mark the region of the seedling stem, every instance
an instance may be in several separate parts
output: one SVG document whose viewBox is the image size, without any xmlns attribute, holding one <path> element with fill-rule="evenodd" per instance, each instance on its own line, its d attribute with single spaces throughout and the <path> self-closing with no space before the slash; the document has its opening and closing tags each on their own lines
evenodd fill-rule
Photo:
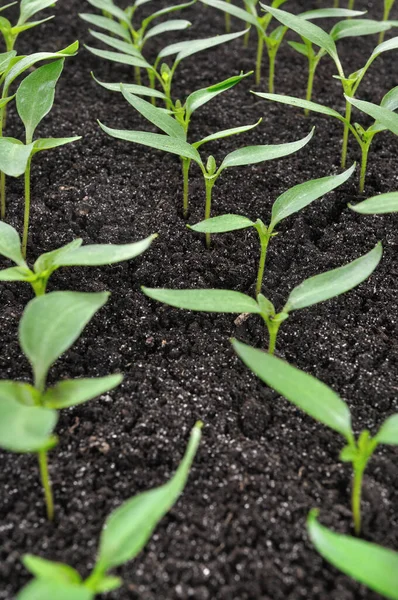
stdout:
<svg viewBox="0 0 398 600">
<path fill-rule="evenodd" d="M 182 160 L 183 185 L 183 215 L 185 219 L 188 215 L 189 201 L 189 172 L 191 160 L 183 157 Z"/>
<path fill-rule="evenodd" d="M 46 450 L 40 450 L 38 453 L 38 458 L 40 471 L 40 475 L 44 492 L 47 514 L 48 520 L 52 521 L 54 517 L 54 506 L 53 497 L 49 474 L 48 465 L 48 459 Z"/>
<path fill-rule="evenodd" d="M 24 259 L 26 259 L 28 238 L 29 224 L 30 213 L 31 193 L 31 156 L 28 161 L 24 176 L 25 196 L 24 221 L 23 231 L 22 248 L 22 254 Z"/>
</svg>

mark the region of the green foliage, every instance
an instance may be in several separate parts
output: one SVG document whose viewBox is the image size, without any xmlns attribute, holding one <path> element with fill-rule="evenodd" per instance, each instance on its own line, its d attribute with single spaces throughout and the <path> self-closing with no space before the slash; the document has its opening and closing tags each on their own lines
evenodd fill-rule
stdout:
<svg viewBox="0 0 398 600">
<path fill-rule="evenodd" d="M 378 433 L 372 439 L 368 431 L 363 431 L 356 440 L 351 427 L 351 416 L 348 406 L 333 390 L 312 376 L 290 365 L 282 360 L 233 339 L 232 343 L 236 352 L 249 369 L 253 371 L 261 380 L 286 398 L 293 404 L 312 417 L 342 435 L 345 439 L 346 443 L 341 452 L 340 457 L 342 461 L 351 463 L 353 468 L 352 507 L 355 529 L 359 535 L 361 524 L 361 495 L 363 475 L 369 461 L 379 444 L 384 443 L 398 446 L 398 414 L 391 417 L 382 425 Z"/>
<path fill-rule="evenodd" d="M 350 204 L 348 206 L 356 212 L 367 215 L 374 214 L 385 214 L 398 212 L 398 192 L 389 192 L 391 193 L 382 194 L 372 197 L 354 206 Z"/>
<path fill-rule="evenodd" d="M 31 21 L 31 19 L 34 15 L 51 6 L 54 6 L 58 0 L 20 0 L 20 11 L 18 20 L 16 24 L 12 25 L 8 19 L 4 17 L 0 17 L 0 32 L 3 36 L 7 51 L 13 50 L 14 47 L 19 34 L 26 30 L 33 28 L 53 18 L 52 16 L 36 21 Z M 0 8 L 0 12 L 4 11 L 15 3 L 14 2 Z"/>
</svg>

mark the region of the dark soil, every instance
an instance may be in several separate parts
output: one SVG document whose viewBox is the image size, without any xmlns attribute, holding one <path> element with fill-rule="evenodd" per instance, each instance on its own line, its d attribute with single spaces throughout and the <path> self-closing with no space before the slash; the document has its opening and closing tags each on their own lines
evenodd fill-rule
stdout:
<svg viewBox="0 0 398 600">
<path fill-rule="evenodd" d="M 92 321 L 76 345 L 52 369 L 50 379 L 103 375 L 119 371 L 126 375 L 122 387 L 95 401 L 63 412 L 57 430 L 61 442 L 50 454 L 57 517 L 53 525 L 46 522 L 35 456 L 2 453 L 0 480 L 1 600 L 9 600 L 30 578 L 19 560 L 26 551 L 70 564 L 86 576 L 92 568 L 102 524 L 110 511 L 138 492 L 164 482 L 172 473 L 182 456 L 191 427 L 198 418 L 204 421 L 203 439 L 182 498 L 161 523 L 139 558 L 119 570 L 126 585 L 106 598 L 122 600 L 188 599 L 205 600 L 374 600 L 378 596 L 338 572 L 320 558 L 307 538 L 305 520 L 310 508 L 321 507 L 322 522 L 337 530 L 352 534 L 349 505 L 350 468 L 338 461 L 342 438 L 307 417 L 258 381 L 235 356 L 228 341 L 231 335 L 262 348 L 267 344 L 263 323 L 253 316 L 237 329 L 232 315 L 188 313 L 152 302 L 141 293 L 140 286 L 226 288 L 253 293 L 259 245 L 254 231 L 216 236 L 211 251 L 205 249 L 202 238 L 186 229 L 181 213 L 181 179 L 178 158 L 104 136 L 95 119 L 118 128 L 143 128 L 143 121 L 120 96 L 101 89 L 90 78 L 90 70 L 105 81 L 131 81 L 130 69 L 99 61 L 83 48 L 77 58 L 67 60 L 53 111 L 41 126 L 40 136 L 84 135 L 82 142 L 37 157 L 34 167 L 32 223 L 29 251 L 30 260 L 79 236 L 87 243 L 126 243 L 158 231 L 159 237 L 145 255 L 129 263 L 102 269 L 65 269 L 52 276 L 48 290 L 112 291 L 111 300 Z M 347 209 L 347 203 L 359 201 L 355 180 L 282 223 L 270 249 L 263 291 L 281 308 L 291 288 L 307 277 L 347 263 L 383 241 L 384 259 L 369 281 L 342 297 L 293 314 L 281 329 L 278 354 L 332 386 L 351 406 L 356 431 L 368 428 L 373 432 L 397 408 L 398 336 L 397 264 L 398 216 L 362 217 Z M 208 146 L 218 161 L 229 151 L 246 144 L 289 142 L 305 136 L 314 124 L 317 132 L 306 149 L 287 159 L 226 171 L 214 187 L 214 214 L 232 212 L 267 220 L 275 197 L 296 183 L 338 172 L 342 126 L 321 117 L 304 118 L 300 111 L 267 103 L 248 93 L 255 83 L 248 79 L 197 113 L 192 121 L 191 140 L 228 127 L 264 120 L 255 131 Z M 393 549 L 398 549 L 398 451 L 388 447 L 378 450 L 366 473 L 363 506 L 363 537 Z M 255 38 L 245 50 L 240 40 L 188 59 L 177 71 L 176 89 L 181 98 L 196 89 L 254 67 Z M 18 346 L 17 327 L 24 307 L 33 295 L 27 285 L 1 284 L 1 378 L 29 379 L 30 369 Z M 92 44 L 85 25 L 76 15 L 83 8 L 78 0 L 60 0 L 55 20 L 20 37 L 19 52 L 58 49 L 76 40 Z M 385 132 L 375 139 L 370 158 L 366 196 L 397 189 L 397 140 Z M 284 44 L 279 56 L 276 79 L 277 92 L 303 96 L 306 76 L 305 60 Z M 397 53 L 391 52 L 376 60 L 358 97 L 376 102 L 397 83 Z M 343 100 L 332 62 L 325 58 L 315 81 L 315 99 L 343 111 Z M 183 35 L 196 38 L 223 32 L 223 14 L 198 4 L 184 13 L 195 25 Z M 373 38 L 343 41 L 339 46 L 348 73 L 362 66 L 377 41 Z M 203 218 L 204 192 L 201 174 L 192 168 L 190 223 Z M 22 217 L 22 180 L 9 180 L 9 221 L 20 228 Z M 356 2 L 378 19 L 382 2 Z M 317 6 L 317 2 L 289 1 L 292 12 Z M 11 110 L 9 133 L 22 137 L 22 130 Z M 350 161 L 358 160 L 357 147 L 351 146 Z"/>
</svg>

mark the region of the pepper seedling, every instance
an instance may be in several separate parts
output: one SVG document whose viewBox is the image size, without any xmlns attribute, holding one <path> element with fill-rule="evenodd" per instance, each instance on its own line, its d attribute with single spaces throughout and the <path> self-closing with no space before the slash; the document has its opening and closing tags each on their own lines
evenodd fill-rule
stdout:
<svg viewBox="0 0 398 600">
<path fill-rule="evenodd" d="M 344 183 L 350 178 L 355 169 L 355 164 L 349 169 L 338 176 L 331 176 L 309 181 L 295 186 L 279 196 L 273 205 L 269 226 L 260 219 L 253 221 L 241 215 L 228 214 L 208 219 L 192 226 L 186 225 L 194 231 L 207 234 L 222 233 L 251 228 L 256 229 L 260 243 L 260 256 L 255 294 L 256 298 L 261 292 L 268 246 L 271 238 L 278 234 L 274 232 L 275 227 L 284 219 L 297 212 Z"/>
<path fill-rule="evenodd" d="M 319 523 L 317 518 L 319 513 L 318 509 L 313 509 L 309 514 L 307 521 L 307 528 L 310 539 L 322 557 L 339 570 L 383 596 L 392 600 L 398 600 L 398 553 L 378 545 L 349 536 L 333 532 Z"/>
<path fill-rule="evenodd" d="M 166 7 L 157 10 L 137 23 L 135 17 L 141 6 L 146 4 L 149 0 L 136 0 L 133 5 L 129 5 L 124 10 L 120 8 L 111 0 L 88 0 L 90 5 L 102 11 L 102 16 L 83 12 L 79 15 L 83 20 L 94 26 L 109 32 L 111 36 L 105 35 L 96 31 L 90 30 L 91 35 L 103 43 L 135 59 L 135 65 L 130 62 L 124 63 L 134 65 L 136 85 L 141 85 L 141 68 L 144 67 L 147 71 L 151 81 L 153 76 L 149 68 L 142 64 L 143 59 L 142 52 L 148 40 L 172 31 L 179 31 L 184 30 L 191 26 L 190 22 L 184 19 L 171 19 L 151 26 L 153 22 L 166 15 L 186 8 L 194 4 L 196 0 Z"/>
<path fill-rule="evenodd" d="M 331 35 L 318 26 L 298 16 L 292 14 L 288 12 L 261 4 L 262 8 L 269 12 L 284 25 L 297 33 L 305 42 L 306 40 L 319 47 L 332 58 L 339 74 L 334 76 L 341 82 L 343 91 L 346 97 L 354 98 L 362 81 L 368 70 L 375 60 L 379 56 L 384 52 L 398 48 L 398 36 L 380 44 L 376 47 L 363 67 L 347 77 L 344 72 L 334 39 Z M 346 164 L 349 134 L 351 130 L 349 126 L 351 122 L 351 115 L 352 109 L 351 104 L 346 98 L 346 104 L 341 164 L 344 169 Z"/>
<path fill-rule="evenodd" d="M 268 355 L 262 351 L 232 339 L 232 344 L 236 353 L 250 370 L 264 382 L 311 417 L 342 435 L 347 443 L 340 452 L 340 460 L 353 464 L 353 479 L 351 497 L 352 510 L 355 531 L 358 536 L 361 529 L 361 497 L 364 471 L 379 444 L 398 445 L 398 414 L 391 416 L 384 422 L 375 436 L 371 437 L 370 432 L 365 430 L 355 439 L 351 424 L 351 414 L 347 405 L 332 389 L 319 380 L 276 357 Z"/>
<path fill-rule="evenodd" d="M 398 192 L 391 192 L 374 196 L 355 205 L 348 204 L 349 208 L 358 213 L 365 215 L 386 214 L 398 212 Z"/>
<path fill-rule="evenodd" d="M 173 477 L 165 484 L 137 495 L 125 502 L 108 516 L 102 529 L 97 559 L 93 571 L 85 581 L 76 570 L 65 564 L 54 562 L 29 554 L 25 555 L 22 560 L 25 567 L 35 578 L 18 593 L 17 600 L 33 600 L 39 598 L 43 600 L 92 600 L 98 594 L 106 593 L 119 588 L 123 583 L 121 578 L 107 574 L 110 570 L 120 566 L 135 558 L 145 546 L 160 521 L 176 502 L 183 491 L 187 481 L 190 469 L 200 443 L 202 423 L 198 421 L 192 430 L 185 454 Z"/>
<path fill-rule="evenodd" d="M 53 251 L 41 255 L 34 264 L 31 270 L 22 255 L 20 238 L 16 230 L 12 226 L 0 221 L 0 254 L 12 260 L 18 266 L 0 270 L 0 281 L 24 281 L 31 285 L 36 296 L 45 294 L 49 278 L 53 272 L 61 267 L 80 266 L 100 266 L 113 264 L 132 259 L 146 251 L 158 235 L 154 234 L 138 242 L 120 245 L 108 244 L 99 244 L 82 246 L 83 240 L 79 238 Z"/>
<path fill-rule="evenodd" d="M 0 170 L 6 175 L 16 177 L 24 175 L 25 202 L 22 247 L 22 255 L 26 259 L 29 225 L 31 197 L 31 166 L 32 158 L 39 152 L 46 151 L 79 140 L 80 136 L 65 138 L 43 138 L 33 139 L 36 128 L 53 107 L 55 93 L 55 88 L 64 66 L 64 59 L 59 59 L 42 66 L 37 69 L 23 80 L 18 89 L 16 95 L 17 110 L 25 128 L 25 144 L 17 139 L 8 137 L 0 139 Z M 22 63 L 17 63 L 17 67 Z"/>
<path fill-rule="evenodd" d="M 183 129 L 185 133 L 185 140 L 187 140 L 189 127 L 193 113 L 208 102 L 222 93 L 230 89 L 245 78 L 253 73 L 249 73 L 237 75 L 209 87 L 197 90 L 190 94 L 183 105 L 180 101 L 176 101 L 171 108 L 171 112 L 177 122 Z M 144 95 L 142 90 L 137 90 L 137 85 L 112 84 L 108 84 L 95 80 L 102 86 L 109 90 L 122 92 L 129 103 L 153 124 L 163 123 L 168 118 L 164 119 L 164 111 L 157 110 L 153 110 L 142 102 L 136 101 L 134 94 L 140 95 Z M 189 206 L 189 172 L 191 163 L 191 159 L 181 156 L 183 180 L 183 216 L 187 217 Z M 229 135 L 242 132 L 239 128 L 232 131 Z M 172 122 L 169 121 L 169 131 L 174 131 Z M 144 90 L 149 88 L 141 88 Z"/>
<path fill-rule="evenodd" d="M 17 381 L 0 380 L 0 447 L 11 452 L 24 453 L 36 452 L 38 456 L 40 475 L 44 491 L 48 519 L 52 520 L 54 515 L 54 504 L 48 468 L 48 450 L 56 445 L 57 439 L 53 432 L 58 419 L 58 410 L 84 403 L 118 386 L 122 380 L 122 376 L 118 374 L 105 377 L 63 380 L 51 387 L 46 387 L 48 372 L 53 363 L 74 344 L 87 324 L 108 299 L 109 293 L 54 292 L 34 299 L 28 303 L 19 325 L 19 340 L 22 350 L 32 366 L 34 385 Z"/>
<path fill-rule="evenodd" d="M 188 169 L 184 177 L 184 215 L 188 211 L 188 200 L 186 187 L 190 162 L 194 161 L 200 168 L 205 182 L 206 197 L 205 210 L 205 220 L 211 216 L 212 190 L 218 178 L 226 168 L 248 165 L 283 157 L 298 151 L 308 143 L 312 137 L 313 130 L 304 138 L 295 142 L 275 145 L 260 145 L 243 147 L 227 155 L 218 168 L 213 156 L 208 157 L 206 164 L 202 160 L 197 148 L 208 142 L 245 132 L 259 125 L 261 119 L 255 124 L 224 130 L 210 135 L 192 144 L 186 142 L 186 130 L 177 120 L 162 109 L 155 107 L 148 102 L 122 89 L 122 93 L 129 103 L 154 125 L 163 131 L 166 135 L 139 131 L 122 130 L 112 129 L 99 122 L 100 127 L 109 135 L 115 138 L 140 144 L 159 150 L 178 155 L 183 162 L 183 168 Z M 206 244 L 210 245 L 210 236 L 208 235 Z"/>
<path fill-rule="evenodd" d="M 7 51 L 8 52 L 14 50 L 15 44 L 18 37 L 21 33 L 48 21 L 54 18 L 53 15 L 37 21 L 32 21 L 30 20 L 34 15 L 51 6 L 54 6 L 58 0 L 21 0 L 19 4 L 19 16 L 15 25 L 12 25 L 8 19 L 2 16 L 0 18 L 0 32 L 3 36 Z M 17 3 L 16 1 L 0 8 L 0 13 Z"/>
<path fill-rule="evenodd" d="M 335 269 L 312 277 L 304 281 L 292 290 L 282 311 L 277 313 L 274 306 L 270 300 L 261 294 L 257 295 L 257 300 L 237 291 L 214 289 L 189 289 L 179 290 L 141 287 L 142 291 L 150 298 L 178 308 L 195 311 L 222 313 L 257 314 L 262 317 L 268 330 L 269 338 L 269 353 L 274 354 L 278 332 L 281 325 L 289 316 L 291 312 L 311 306 L 338 296 L 352 289 L 367 279 L 372 273 L 380 262 L 382 255 L 382 247 L 379 242 L 371 251 L 350 263 Z"/>
<path fill-rule="evenodd" d="M 394 118 L 398 119 L 394 112 L 398 107 L 398 86 L 388 92 L 383 98 L 379 107 L 370 103 L 362 103 L 362 101 L 346 96 L 347 102 L 358 107 L 363 107 L 368 114 L 372 114 L 365 109 L 371 104 L 370 110 L 380 115 L 383 119 L 389 123 L 389 127 L 376 117 L 374 123 L 366 129 L 359 124 L 354 122 L 353 124 L 337 111 L 324 105 L 310 101 L 294 97 L 267 93 L 253 92 L 256 95 L 264 99 L 304 109 L 337 119 L 343 123 L 349 130 L 358 144 L 361 151 L 361 164 L 359 182 L 359 192 L 364 193 L 369 153 L 371 145 L 375 135 L 389 129 L 395 133 L 398 129 L 397 124 L 394 128 Z"/>
<path fill-rule="evenodd" d="M 25 172 L 27 164 L 29 160 L 28 151 L 22 143 L 23 148 L 16 148 L 21 142 L 12 138 L 3 138 L 7 104 L 15 97 L 15 94 L 10 96 L 10 88 L 14 81 L 29 69 L 37 63 L 43 61 L 61 60 L 76 55 L 80 44 L 77 41 L 66 48 L 55 53 L 41 52 L 22 57 L 16 56 L 16 52 L 13 51 L 0 55 L 0 83 L 2 90 L 0 101 L 0 212 L 1 219 L 5 219 L 6 205 L 6 191 L 5 186 L 6 180 L 6 169 L 13 176 L 15 172 L 19 173 L 18 177 Z M 40 105 L 38 97 L 36 102 L 30 102 L 30 110 L 31 114 L 40 114 Z M 47 148 L 40 148 L 40 144 L 50 143 L 50 140 L 42 140 L 32 151 L 39 151 Z M 49 98 L 48 88 L 43 90 L 44 97 Z M 22 171 L 20 169 L 20 162 L 24 163 L 24 167 Z M 31 97 L 36 98 L 35 94 Z"/>
</svg>

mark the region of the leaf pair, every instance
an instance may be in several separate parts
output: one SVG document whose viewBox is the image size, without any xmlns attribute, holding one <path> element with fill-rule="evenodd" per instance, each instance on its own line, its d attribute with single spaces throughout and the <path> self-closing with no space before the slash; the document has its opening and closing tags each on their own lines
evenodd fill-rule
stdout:
<svg viewBox="0 0 398 600">
<path fill-rule="evenodd" d="M 16 600 L 55 600 L 92 600 L 95 595 L 116 589 L 123 584 L 120 578 L 107 575 L 108 571 L 135 558 L 147 543 L 158 523 L 175 503 L 185 487 L 189 472 L 200 442 L 202 425 L 199 421 L 192 430 L 185 454 L 174 476 L 164 485 L 142 493 L 127 501 L 109 515 L 102 529 L 97 560 L 93 574 L 84 582 L 79 573 L 67 565 L 50 561 L 28 554 L 23 557 L 24 566 L 34 575 L 35 579 L 22 589 Z"/>
</svg>

